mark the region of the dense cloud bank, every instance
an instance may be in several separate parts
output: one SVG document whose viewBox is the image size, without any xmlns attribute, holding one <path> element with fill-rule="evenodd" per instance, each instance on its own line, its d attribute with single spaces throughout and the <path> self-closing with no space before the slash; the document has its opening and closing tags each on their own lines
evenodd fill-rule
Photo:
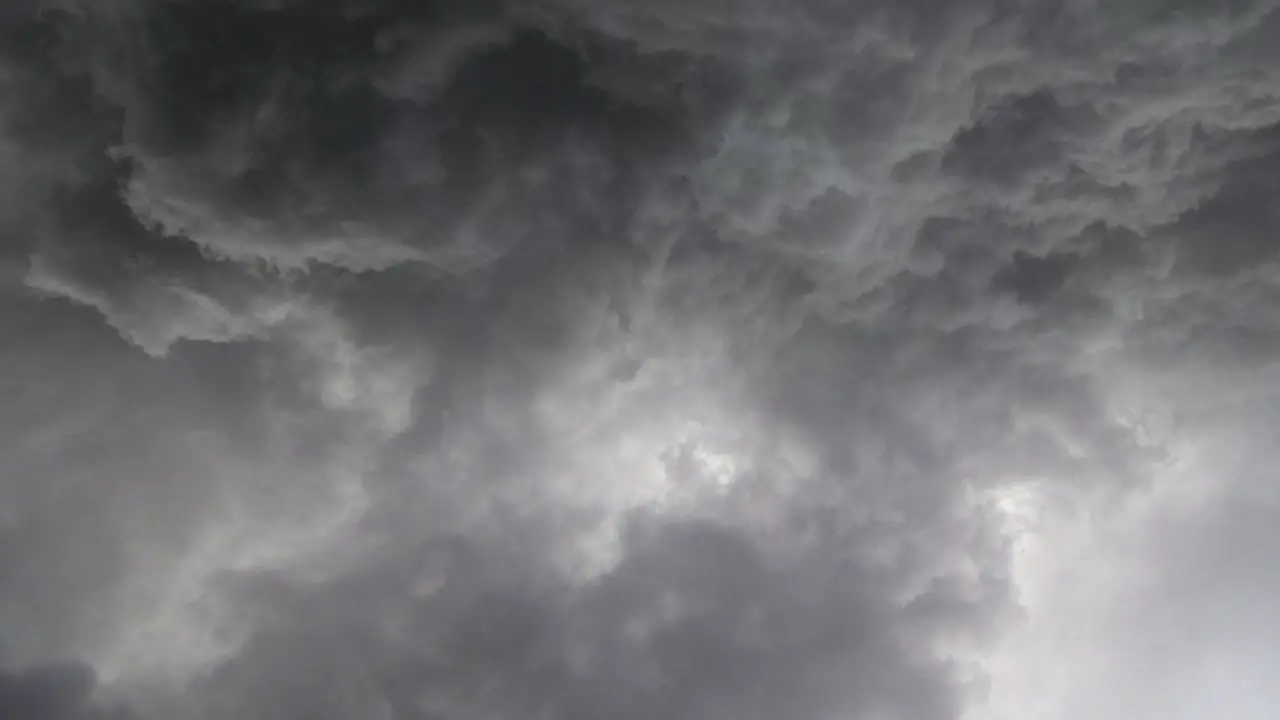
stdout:
<svg viewBox="0 0 1280 720">
<path fill-rule="evenodd" d="M 1280 632 L 1258 609 L 1280 594 L 1274 525 L 1280 290 L 1275 196 L 1280 167 L 1280 10 L 1272 3 L 750 0 L 309 1 L 305 0 L 10 0 L 0 10 L 0 631 L 0 706 L 20 718 L 510 718 L 1020 718 L 1205 717 L 1204 697 L 1155 702 L 1144 662 L 1162 657 L 1167 678 L 1198 668 L 1206 647 Z"/>
</svg>

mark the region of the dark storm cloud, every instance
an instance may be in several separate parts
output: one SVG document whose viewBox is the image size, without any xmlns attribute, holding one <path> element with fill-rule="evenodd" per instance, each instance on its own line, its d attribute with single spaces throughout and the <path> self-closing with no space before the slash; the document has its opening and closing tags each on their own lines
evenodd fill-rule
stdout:
<svg viewBox="0 0 1280 720">
<path fill-rule="evenodd" d="M 1219 8 L 1001 2 L 514 2 L 47 0 L 0 9 L 0 119 L 6 403 L 0 547 L 0 631 L 18 667 L 80 654 L 145 717 L 566 717 L 957 718 L 977 685 L 965 660 L 1010 618 L 1010 553 L 987 493 L 1036 478 L 1076 493 L 1151 487 L 1169 451 L 1136 429 L 1131 417 L 1153 408 L 1188 422 L 1223 422 L 1221 384 L 1238 400 L 1270 397 L 1277 251 L 1270 202 L 1280 108 L 1268 64 L 1278 14 L 1255 2 Z M 16 673 L 0 689 L 54 717 L 83 717 L 92 683 Z"/>
<path fill-rule="evenodd" d="M 738 531 L 706 523 L 637 524 L 627 541 L 626 560 L 587 587 L 566 587 L 537 557 L 510 545 L 488 546 L 471 538 L 435 539 L 400 557 L 369 565 L 321 593 L 287 581 L 247 578 L 248 607 L 262 606 L 269 615 L 256 620 L 257 634 L 232 662 L 206 680 L 195 695 L 209 701 L 208 716 L 264 714 L 274 717 L 413 716 L 480 712 L 501 717 L 521 713 L 544 717 L 821 717 L 833 712 L 927 718 L 954 716 L 954 701 L 936 680 L 938 660 L 903 655 L 899 634 L 912 622 L 907 611 L 884 604 L 873 572 L 859 571 L 826 548 L 783 559 L 769 556 Z"/>
<path fill-rule="evenodd" d="M 55 665 L 29 669 L 15 673 L 0 673 L 0 707 L 4 708 L 5 716 L 17 720 L 129 720 L 132 716 L 123 708 L 106 709 L 91 702 L 90 698 L 96 681 L 92 669 L 81 665 Z"/>
<path fill-rule="evenodd" d="M 617 235 L 607 210 L 627 200 L 630 158 L 660 151 L 668 127 L 679 121 L 671 108 L 645 108 L 591 84 L 585 59 L 574 49 L 513 21 L 501 7 L 464 3 L 436 5 L 417 11 L 391 5 L 317 7 L 303 3 L 268 9 L 249 2 L 216 7 L 193 3 L 165 3 L 150 9 L 136 22 L 141 68 L 128 66 L 99 72 L 98 86 L 119 87 L 127 114 L 122 150 L 136 165 L 126 196 L 139 217 L 172 234 L 183 234 L 214 255 L 300 267 L 314 260 L 359 268 L 419 260 L 453 271 L 483 265 L 519 242 L 543 238 Z"/>
</svg>

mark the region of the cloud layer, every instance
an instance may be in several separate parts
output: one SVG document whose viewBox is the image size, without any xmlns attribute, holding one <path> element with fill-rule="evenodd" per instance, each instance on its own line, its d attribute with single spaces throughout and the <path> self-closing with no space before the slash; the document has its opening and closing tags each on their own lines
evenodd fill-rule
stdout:
<svg viewBox="0 0 1280 720">
<path fill-rule="evenodd" d="M 531 2 L 28 0 L 0 8 L 0 371 L 6 398 L 0 417 L 0 703 L 37 717 L 464 717 L 881 718 L 1129 717 L 1141 707 L 1211 716 L 1226 681 L 1162 707 L 1144 671 L 1110 684 L 1102 671 L 1165 659 L 1172 678 L 1277 627 L 1253 611 L 1280 592 L 1270 568 L 1278 258 L 1273 207 L 1280 115 L 1275 3 L 924 2 L 535 0 Z M 1221 671 L 1232 678 L 1263 678 L 1263 656 Z M 1238 717 L 1257 718 L 1266 702 L 1240 703 Z"/>
</svg>

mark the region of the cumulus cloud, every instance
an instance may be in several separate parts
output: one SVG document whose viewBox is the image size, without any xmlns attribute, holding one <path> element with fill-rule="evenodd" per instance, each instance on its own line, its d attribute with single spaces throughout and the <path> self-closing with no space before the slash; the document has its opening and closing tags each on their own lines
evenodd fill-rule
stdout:
<svg viewBox="0 0 1280 720">
<path fill-rule="evenodd" d="M 1274 628 L 1261 614 L 1239 624 L 1212 621 L 1223 608 L 1262 607 L 1278 590 L 1267 571 L 1268 488 L 1277 266 L 1272 205 L 1280 108 L 1272 42 L 1280 11 L 1262 0 L 1202 5 L 992 0 L 861 2 L 535 0 L 528 2 L 29 0 L 0 8 L 0 372 L 8 398 L 0 418 L 0 638 L 12 671 L 0 678 L 0 702 L 52 717 L 89 717 L 117 699 L 139 717 L 629 717 L 892 718 L 1119 717 L 1155 700 L 1143 672 L 1117 687 L 1097 671 L 1163 657 L 1171 678 Z M 1173 625 L 1201 633 L 1174 652 L 1152 639 Z M 93 672 L 30 669 L 79 657 Z M 1205 708 L 1221 682 L 1183 704 Z"/>
</svg>

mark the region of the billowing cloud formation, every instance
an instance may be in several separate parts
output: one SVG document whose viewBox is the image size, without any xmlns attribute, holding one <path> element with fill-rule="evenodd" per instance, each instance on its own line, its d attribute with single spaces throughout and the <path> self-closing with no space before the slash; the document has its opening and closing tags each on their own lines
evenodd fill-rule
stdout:
<svg viewBox="0 0 1280 720">
<path fill-rule="evenodd" d="M 1274 3 L 925 2 L 556 0 L 457 2 L 254 0 L 26 0 L 0 8 L 1 376 L 5 384 L 0 501 L 0 702 L 43 717 L 88 717 L 118 705 L 141 718 L 317 717 L 1028 718 L 1213 715 L 1229 695 L 1240 718 L 1260 717 L 1267 653 L 1218 671 L 1224 678 L 1157 702 L 1145 666 L 1179 678 L 1278 629 L 1258 610 L 1279 593 L 1270 538 L 1278 263 L 1272 203 L 1280 112 Z M 78 657 L 94 672 L 33 671 Z"/>
</svg>

